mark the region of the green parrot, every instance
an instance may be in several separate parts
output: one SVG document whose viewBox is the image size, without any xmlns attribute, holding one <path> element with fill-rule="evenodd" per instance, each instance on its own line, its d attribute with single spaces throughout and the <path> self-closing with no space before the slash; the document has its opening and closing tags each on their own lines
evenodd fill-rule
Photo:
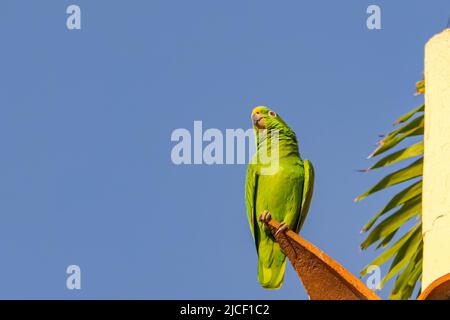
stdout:
<svg viewBox="0 0 450 320">
<path fill-rule="evenodd" d="M 300 157 L 296 135 L 277 113 L 264 106 L 257 106 L 251 114 L 257 142 L 256 153 L 249 164 L 246 179 L 246 210 L 251 230 L 255 243 L 258 256 L 258 281 L 264 289 L 280 289 L 283 283 L 286 261 L 285 255 L 269 230 L 261 220 L 271 217 L 279 221 L 281 225 L 277 232 L 284 232 L 288 229 L 299 232 L 307 216 L 312 196 L 314 184 L 314 170 L 311 162 Z"/>
</svg>

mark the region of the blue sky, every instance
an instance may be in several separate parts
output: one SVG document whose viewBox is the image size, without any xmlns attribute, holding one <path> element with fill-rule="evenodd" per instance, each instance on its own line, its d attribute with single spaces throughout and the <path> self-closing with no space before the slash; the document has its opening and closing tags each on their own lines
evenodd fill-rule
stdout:
<svg viewBox="0 0 450 320">
<path fill-rule="evenodd" d="M 178 128 L 192 129 L 195 120 L 202 120 L 204 128 L 250 128 L 250 111 L 256 105 L 268 105 L 280 114 L 298 134 L 302 156 L 313 161 L 316 171 L 316 189 L 310 213 L 301 234 L 356 274 L 376 255 L 373 251 L 361 252 L 358 245 L 364 238 L 358 230 L 392 193 L 383 193 L 356 205 L 352 200 L 382 176 L 383 172 L 366 175 L 355 171 L 371 164 L 365 158 L 372 150 L 379 134 L 390 130 L 393 120 L 421 102 L 421 97 L 413 97 L 414 85 L 423 73 L 423 46 L 430 37 L 444 28 L 450 14 L 450 4 L 445 0 L 423 1 L 284 1 L 248 0 L 212 1 L 202 0 L 180 1 L 147 0 L 119 1 L 43 1 L 3 0 L 0 5 L 0 36 L 2 43 L 0 66 L 0 213 L 0 298 L 30 298 L 93 299 L 97 298 L 248 299 L 301 299 L 308 298 L 292 269 L 288 267 L 284 288 L 277 292 L 261 290 L 256 279 L 256 255 L 247 224 L 244 200 L 245 165 L 205 166 L 175 166 L 171 160 L 171 132 Z M 66 8 L 70 4 L 78 4 L 82 11 L 82 31 L 69 31 L 66 27 Z M 65 287 L 67 265 L 78 264 L 82 271 L 82 289 L 71 291 Z M 383 30 L 371 31 L 366 28 L 367 5 L 380 4 Z"/>
</svg>

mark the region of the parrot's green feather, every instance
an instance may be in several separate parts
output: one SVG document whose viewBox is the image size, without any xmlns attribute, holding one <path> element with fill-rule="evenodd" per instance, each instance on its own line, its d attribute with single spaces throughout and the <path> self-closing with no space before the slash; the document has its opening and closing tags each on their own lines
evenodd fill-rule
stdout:
<svg viewBox="0 0 450 320">
<path fill-rule="evenodd" d="M 311 202 L 314 189 L 314 180 L 315 176 L 313 164 L 308 160 L 303 160 L 305 175 L 304 181 L 303 194 L 301 208 L 300 218 L 299 223 L 294 232 L 299 233 L 308 214 Z"/>
<path fill-rule="evenodd" d="M 250 226 L 251 232 L 255 241 L 256 248 L 258 249 L 257 240 L 255 234 L 257 234 L 255 227 L 257 224 L 255 208 L 256 206 L 256 196 L 255 198 L 258 177 L 255 170 L 253 166 L 249 166 L 247 173 L 246 180 L 246 209 L 248 217 L 248 221 Z"/>
<path fill-rule="evenodd" d="M 279 146 L 278 169 L 270 174 L 266 174 L 264 170 L 267 166 L 252 160 L 248 168 L 246 182 L 246 206 L 249 223 L 254 239 L 258 255 L 258 280 L 265 289 L 278 289 L 282 286 L 286 262 L 286 257 L 268 229 L 259 219 L 262 213 L 266 210 L 270 212 L 273 218 L 288 225 L 290 229 L 298 232 L 303 224 L 307 215 L 313 191 L 314 177 L 314 172 L 311 162 L 302 160 L 299 153 L 296 135 L 279 116 L 267 116 L 274 112 L 264 107 L 259 107 L 259 111 L 266 117 L 265 122 L 269 137 L 272 130 L 276 129 L 279 133 Z M 257 146 L 256 157 L 260 156 L 262 151 L 261 145 L 269 140 L 260 139 L 259 132 L 255 127 Z M 268 149 L 272 148 L 269 143 Z"/>
</svg>

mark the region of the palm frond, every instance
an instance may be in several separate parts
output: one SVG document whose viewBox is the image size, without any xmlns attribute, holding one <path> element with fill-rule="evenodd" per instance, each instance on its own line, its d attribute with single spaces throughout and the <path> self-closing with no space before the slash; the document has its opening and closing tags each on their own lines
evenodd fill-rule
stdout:
<svg viewBox="0 0 450 320">
<path fill-rule="evenodd" d="M 365 172 L 387 167 L 419 156 L 415 161 L 400 169 L 388 174 L 371 188 L 354 200 L 359 201 L 373 194 L 395 185 L 405 184 L 405 188 L 393 196 L 391 200 L 364 225 L 361 232 L 370 232 L 361 245 L 361 249 L 365 249 L 378 243 L 376 249 L 384 250 L 377 258 L 361 271 L 361 277 L 366 276 L 369 268 L 374 265 L 380 266 L 391 261 L 388 272 L 380 283 L 382 287 L 397 274 L 394 286 L 389 298 L 394 300 L 410 298 L 422 274 L 423 245 L 421 216 L 422 204 L 422 180 L 415 181 L 411 184 L 407 184 L 408 181 L 423 177 L 423 157 L 424 147 L 423 140 L 386 155 L 371 166 Z M 376 157 L 389 151 L 411 137 L 423 136 L 424 130 L 424 121 L 425 105 L 421 105 L 406 114 L 395 121 L 395 125 L 400 126 L 389 133 L 385 135 L 369 158 Z M 425 81 L 423 80 L 416 84 L 417 95 L 425 93 Z M 416 222 L 408 230 L 404 230 L 408 222 L 415 218 Z M 395 240 L 397 234 L 399 239 Z"/>
</svg>

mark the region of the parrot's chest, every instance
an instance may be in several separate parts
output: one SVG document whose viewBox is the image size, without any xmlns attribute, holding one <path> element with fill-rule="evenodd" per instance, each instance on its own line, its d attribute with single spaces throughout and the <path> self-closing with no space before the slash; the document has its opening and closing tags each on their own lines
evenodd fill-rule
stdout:
<svg viewBox="0 0 450 320">
<path fill-rule="evenodd" d="M 278 184 L 289 183 L 303 179 L 303 166 L 298 163 L 287 162 L 287 163 L 280 162 L 278 165 L 276 170 L 271 171 L 262 169 L 258 171 L 259 180 L 263 183 L 274 184 Z"/>
<path fill-rule="evenodd" d="M 280 164 L 280 166 L 276 173 L 269 175 L 259 175 L 258 179 L 256 199 L 256 203 L 257 215 L 265 210 L 269 210 L 276 219 L 281 219 L 286 210 L 296 210 L 297 206 L 300 205 L 303 186 L 303 167 L 300 165 L 286 165 Z"/>
</svg>

